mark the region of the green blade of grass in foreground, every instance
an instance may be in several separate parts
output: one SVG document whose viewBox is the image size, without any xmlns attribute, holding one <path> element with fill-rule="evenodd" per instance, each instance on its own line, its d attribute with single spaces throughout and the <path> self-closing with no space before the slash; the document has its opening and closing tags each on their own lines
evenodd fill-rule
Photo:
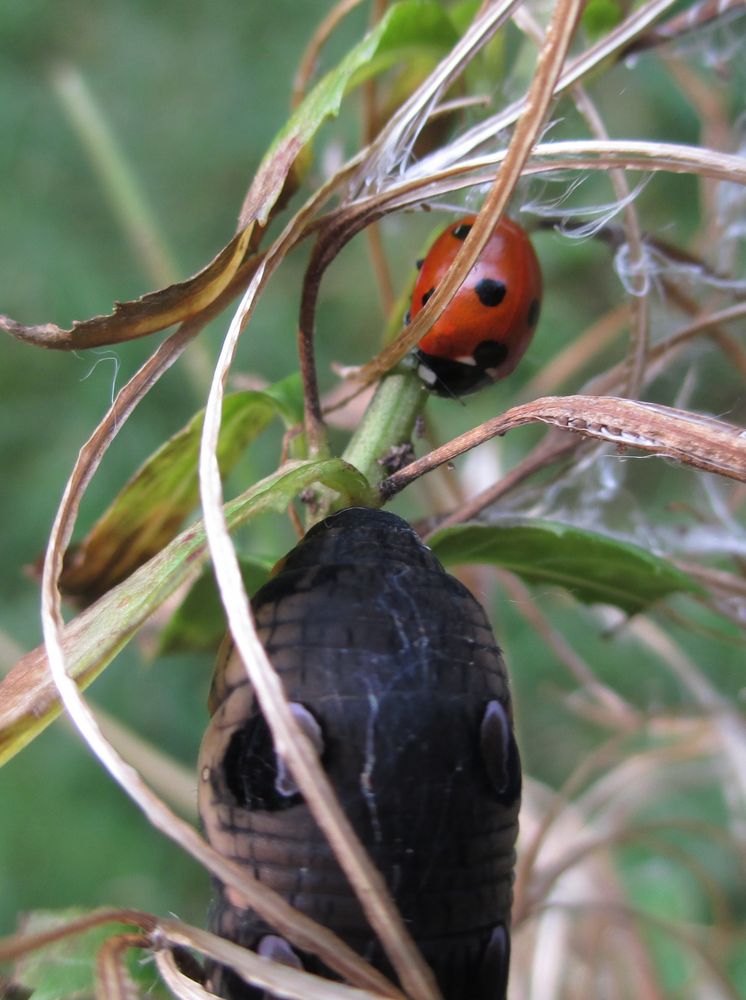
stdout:
<svg viewBox="0 0 746 1000">
<path fill-rule="evenodd" d="M 63 632 L 63 646 L 69 673 L 83 689 L 105 668 L 155 610 L 185 581 L 203 566 L 209 556 L 203 524 L 200 520 L 184 531 L 153 558 L 66 625 Z M 345 503 L 376 507 L 376 496 L 359 472 L 339 458 L 312 462 L 301 462 L 286 466 L 225 505 L 225 513 L 229 528 L 234 529 L 260 513 L 284 511 L 298 493 L 318 483 L 345 496 Z M 0 684 L 0 764 L 4 763 L 43 730 L 61 711 L 57 691 L 49 673 L 44 647 L 40 646 L 21 659 Z"/>
</svg>

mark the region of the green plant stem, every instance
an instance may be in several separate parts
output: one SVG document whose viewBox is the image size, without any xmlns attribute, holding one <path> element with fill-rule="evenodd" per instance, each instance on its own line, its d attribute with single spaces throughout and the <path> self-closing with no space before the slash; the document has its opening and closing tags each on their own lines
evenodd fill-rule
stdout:
<svg viewBox="0 0 746 1000">
<path fill-rule="evenodd" d="M 356 431 L 343 454 L 343 459 L 361 472 L 372 486 L 377 486 L 388 472 L 382 462 L 398 447 L 410 443 L 416 419 L 422 410 L 427 397 L 427 391 L 414 369 L 400 365 L 382 380 Z"/>
</svg>

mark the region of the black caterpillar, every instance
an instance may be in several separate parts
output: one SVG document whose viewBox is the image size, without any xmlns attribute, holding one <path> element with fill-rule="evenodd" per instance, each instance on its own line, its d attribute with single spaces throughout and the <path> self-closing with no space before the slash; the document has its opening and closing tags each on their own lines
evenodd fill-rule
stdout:
<svg viewBox="0 0 746 1000">
<path fill-rule="evenodd" d="M 468 590 L 445 570 L 403 519 L 384 511 L 351 508 L 331 516 L 311 529 L 252 601 L 260 637 L 280 675 L 296 716 L 313 742 L 349 818 L 383 876 L 415 940 L 433 970 L 445 1000 L 502 1000 L 506 995 L 510 945 L 509 931 L 521 774 L 505 666 L 484 611 Z M 218 666 L 209 705 L 213 716 L 200 752 L 200 814 L 208 839 L 222 853 L 240 861 L 302 911 L 328 927 L 385 973 L 394 976 L 339 865 L 284 766 L 276 759 L 267 725 L 256 704 L 241 664 L 230 654 Z M 209 924 L 213 931 L 242 945 L 325 976 L 333 975 L 314 955 L 297 953 L 253 912 L 233 905 L 229 891 L 219 882 Z M 220 965 L 208 968 L 208 988 L 231 1000 L 266 996 Z"/>
</svg>

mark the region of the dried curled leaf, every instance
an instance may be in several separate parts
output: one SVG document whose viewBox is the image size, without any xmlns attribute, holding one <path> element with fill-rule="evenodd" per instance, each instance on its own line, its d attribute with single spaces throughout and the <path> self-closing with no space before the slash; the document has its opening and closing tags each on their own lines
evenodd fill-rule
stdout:
<svg viewBox="0 0 746 1000">
<path fill-rule="evenodd" d="M 212 304 L 231 282 L 249 250 L 255 226 L 249 225 L 235 236 L 227 246 L 203 269 L 187 280 L 144 295 L 136 300 L 116 304 L 113 313 L 83 321 L 76 321 L 69 330 L 51 323 L 27 326 L 0 314 L 0 328 L 20 340 L 39 347 L 58 350 L 74 350 L 111 345 L 142 337 L 193 317 Z"/>
</svg>

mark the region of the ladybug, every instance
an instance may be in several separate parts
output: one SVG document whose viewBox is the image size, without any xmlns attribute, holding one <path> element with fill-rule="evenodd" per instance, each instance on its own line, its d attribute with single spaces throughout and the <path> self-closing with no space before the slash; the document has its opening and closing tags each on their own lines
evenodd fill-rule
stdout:
<svg viewBox="0 0 746 1000">
<path fill-rule="evenodd" d="M 404 519 L 385 511 L 351 507 L 328 517 L 311 529 L 252 600 L 258 633 L 284 686 L 293 714 L 314 748 L 348 818 L 382 876 L 446 1000 L 505 1000 L 507 986 L 513 873 L 522 777 L 506 669 L 484 610 L 468 590 L 444 569 Z M 388 976 L 394 974 L 334 854 L 274 744 L 239 657 L 228 640 L 217 665 L 210 700 L 212 718 L 200 750 L 199 810 L 205 834 L 216 849 L 242 864 L 301 911 L 326 926 Z M 315 955 L 299 950 L 247 906 L 240 895 L 218 881 L 209 923 L 212 931 L 277 961 L 334 979 L 333 973 Z M 211 961 L 206 969 L 208 989 L 230 1000 L 258 1000 L 267 996 L 224 965 Z"/>
<path fill-rule="evenodd" d="M 537 325 L 540 309 L 542 281 L 538 260 L 526 232 L 513 220 L 503 217 L 490 237 L 477 261 L 450 303 L 416 348 L 420 377 L 434 393 L 443 396 L 461 396 L 478 390 L 510 374 L 525 353 Z M 407 320 L 414 319 L 433 293 L 453 262 L 476 217 L 472 214 L 453 223 L 437 238 L 424 260 L 418 263 L 419 271 Z"/>
</svg>

